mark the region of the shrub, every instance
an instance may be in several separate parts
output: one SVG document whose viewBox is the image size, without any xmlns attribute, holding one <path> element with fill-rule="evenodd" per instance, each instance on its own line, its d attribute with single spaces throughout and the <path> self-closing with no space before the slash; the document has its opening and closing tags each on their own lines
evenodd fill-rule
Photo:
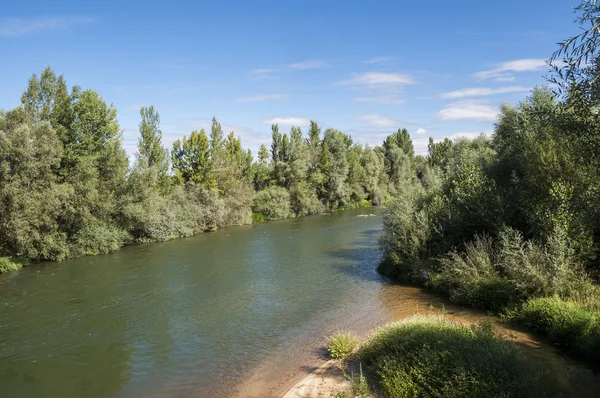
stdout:
<svg viewBox="0 0 600 398">
<path fill-rule="evenodd" d="M 520 232 L 509 228 L 504 228 L 499 235 L 498 262 L 498 271 L 517 285 L 523 297 L 539 297 L 557 295 L 568 298 L 572 293 L 580 290 L 590 283 L 584 272 L 583 266 L 577 260 L 574 252 L 564 235 L 556 231 L 544 242 L 524 241 Z"/>
<path fill-rule="evenodd" d="M 22 266 L 22 264 L 14 261 L 11 257 L 0 257 L 0 273 L 6 273 L 15 271 L 19 270 Z"/>
<path fill-rule="evenodd" d="M 252 216 L 252 222 L 255 223 L 261 223 L 265 221 L 265 219 L 262 213 L 257 213 L 253 212 L 251 218 Z"/>
<path fill-rule="evenodd" d="M 454 251 L 440 259 L 440 273 L 432 276 L 429 280 L 429 286 L 439 292 L 446 294 L 454 302 L 470 305 L 476 308 L 489 309 L 496 311 L 500 311 L 518 302 L 522 299 L 514 282 L 499 276 L 496 268 L 497 256 L 492 239 L 487 236 L 476 236 L 473 241 L 465 245 L 465 250 L 461 253 Z"/>
<path fill-rule="evenodd" d="M 288 191 L 282 187 L 272 186 L 258 193 L 255 198 L 253 208 L 254 212 L 263 214 L 265 218 L 271 220 L 288 218 L 291 214 L 290 207 L 290 195 Z"/>
<path fill-rule="evenodd" d="M 74 243 L 76 247 L 73 254 L 77 254 L 78 250 L 81 254 L 92 255 L 105 254 L 117 250 L 124 245 L 129 235 L 123 230 L 111 224 L 98 220 L 93 220 L 83 225 L 74 237 Z"/>
<path fill-rule="evenodd" d="M 588 360 L 597 366 L 600 365 L 600 327 L 600 311 L 586 307 L 582 304 L 572 301 L 566 301 L 558 297 L 553 297 L 532 299 L 522 305 L 519 309 L 508 314 L 508 318 L 524 324 L 533 330 L 545 334 L 552 343 L 565 347 L 574 353 Z"/>
<path fill-rule="evenodd" d="M 302 182 L 295 184 L 290 190 L 291 211 L 297 216 L 301 216 L 320 213 L 324 211 L 324 207 L 319 199 L 315 190 L 307 182 L 303 181 Z"/>
<path fill-rule="evenodd" d="M 526 397 L 559 396 L 556 385 L 512 344 L 495 338 L 491 327 L 455 324 L 442 318 L 417 316 L 384 328 L 374 334 L 361 348 L 357 355 L 374 371 L 379 382 L 384 396 L 393 397 L 435 396 L 440 397 Z"/>
<path fill-rule="evenodd" d="M 341 359 L 353 352 L 357 345 L 357 339 L 355 335 L 351 333 L 347 332 L 337 332 L 329 338 L 326 346 L 329 356 L 333 359 Z"/>
</svg>

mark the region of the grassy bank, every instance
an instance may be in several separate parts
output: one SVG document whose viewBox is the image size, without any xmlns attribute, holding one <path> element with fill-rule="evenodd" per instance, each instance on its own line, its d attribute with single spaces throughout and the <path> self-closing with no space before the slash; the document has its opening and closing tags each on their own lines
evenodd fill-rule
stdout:
<svg viewBox="0 0 600 398">
<path fill-rule="evenodd" d="M 453 323 L 441 317 L 427 316 L 417 316 L 382 328 L 361 344 L 353 355 L 371 377 L 363 377 L 362 372 L 348 390 L 340 393 L 339 396 L 363 396 L 406 397 L 425 396 L 448 397 L 542 397 L 560 396 L 561 391 L 550 375 L 521 353 L 515 345 L 497 338 L 489 324 L 467 325 Z M 331 339 L 339 349 L 341 334 Z M 366 386 L 366 380 L 370 380 L 370 386 Z"/>
</svg>

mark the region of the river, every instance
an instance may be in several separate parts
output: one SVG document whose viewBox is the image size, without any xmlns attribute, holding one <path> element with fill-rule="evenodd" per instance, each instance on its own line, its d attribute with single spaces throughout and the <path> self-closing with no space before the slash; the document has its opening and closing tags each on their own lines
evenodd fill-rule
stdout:
<svg viewBox="0 0 600 398">
<path fill-rule="evenodd" d="M 87 398 L 118 397 L 266 396 L 278 394 L 310 369 L 309 364 L 319 357 L 324 336 L 336 329 L 351 329 L 361 334 L 382 323 L 419 311 L 429 311 L 444 304 L 420 289 L 394 285 L 374 271 L 380 256 L 376 243 L 381 226 L 380 209 L 361 209 L 232 228 L 169 242 L 128 247 L 112 254 L 28 267 L 16 273 L 0 277 L 0 396 L 5 397 Z M 455 316 L 479 318 L 483 315 L 451 308 Z M 557 361 L 563 361 L 551 348 L 544 348 Z"/>
</svg>

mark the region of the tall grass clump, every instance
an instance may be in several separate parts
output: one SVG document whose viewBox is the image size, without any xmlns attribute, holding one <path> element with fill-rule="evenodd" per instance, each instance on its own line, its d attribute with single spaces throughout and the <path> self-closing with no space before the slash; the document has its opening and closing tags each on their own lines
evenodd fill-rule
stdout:
<svg viewBox="0 0 600 398">
<path fill-rule="evenodd" d="M 375 373 L 384 397 L 406 397 L 425 396 L 448 397 L 533 397 L 555 396 L 559 394 L 555 385 L 544 372 L 528 359 L 512 344 L 495 338 L 490 325 L 463 325 L 450 322 L 440 317 L 417 316 L 386 327 L 377 332 L 362 346 L 358 353 L 361 360 Z"/>
<path fill-rule="evenodd" d="M 22 266 L 22 264 L 15 261 L 10 257 L 0 257 L 0 273 L 7 273 L 19 270 Z"/>
<path fill-rule="evenodd" d="M 452 301 L 484 309 L 489 309 L 500 312 L 508 308 L 513 308 L 530 298 L 557 295 L 564 298 L 569 298 L 589 288 L 591 283 L 564 236 L 557 232 L 550 236 L 547 242 L 525 241 L 519 232 L 510 228 L 504 228 L 495 241 L 487 235 L 476 236 L 474 240 L 466 244 L 463 251 L 454 250 L 439 259 L 439 272 L 431 275 L 428 282 L 433 289 L 448 295 Z"/>
<path fill-rule="evenodd" d="M 508 318 L 521 323 L 533 330 L 545 334 L 552 343 L 566 348 L 574 354 L 589 361 L 596 366 L 600 366 L 600 310 L 572 300 L 564 300 L 557 296 L 532 299 L 525 303 L 518 309 L 509 313 Z"/>
<path fill-rule="evenodd" d="M 357 337 L 353 333 L 347 332 L 337 332 L 330 337 L 329 338 L 326 347 L 328 353 L 331 359 L 343 359 L 354 351 L 358 344 Z"/>
</svg>

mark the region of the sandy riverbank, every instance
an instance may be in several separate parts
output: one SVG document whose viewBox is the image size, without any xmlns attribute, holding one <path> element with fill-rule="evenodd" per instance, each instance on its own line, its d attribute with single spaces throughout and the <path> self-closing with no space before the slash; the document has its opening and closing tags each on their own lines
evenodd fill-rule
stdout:
<svg viewBox="0 0 600 398">
<path fill-rule="evenodd" d="M 543 364 L 569 392 L 570 397 L 593 397 L 600 396 L 600 378 L 592 373 L 589 369 L 565 356 L 557 349 L 539 340 L 534 336 L 512 325 L 506 324 L 495 317 L 488 317 L 485 313 L 450 304 L 440 298 L 418 288 L 398 286 L 393 289 L 385 311 L 370 319 L 368 325 L 358 322 L 350 329 L 364 339 L 373 330 L 390 322 L 397 321 L 416 314 L 443 314 L 453 321 L 464 323 L 474 323 L 489 318 L 501 338 L 518 344 L 525 353 Z M 262 367 L 245 383 L 239 389 L 239 397 L 273 397 L 296 398 L 328 397 L 348 384 L 335 361 L 327 360 L 323 352 L 324 339 L 312 341 L 310 349 L 305 349 L 310 355 L 296 355 L 292 352 Z"/>
</svg>

